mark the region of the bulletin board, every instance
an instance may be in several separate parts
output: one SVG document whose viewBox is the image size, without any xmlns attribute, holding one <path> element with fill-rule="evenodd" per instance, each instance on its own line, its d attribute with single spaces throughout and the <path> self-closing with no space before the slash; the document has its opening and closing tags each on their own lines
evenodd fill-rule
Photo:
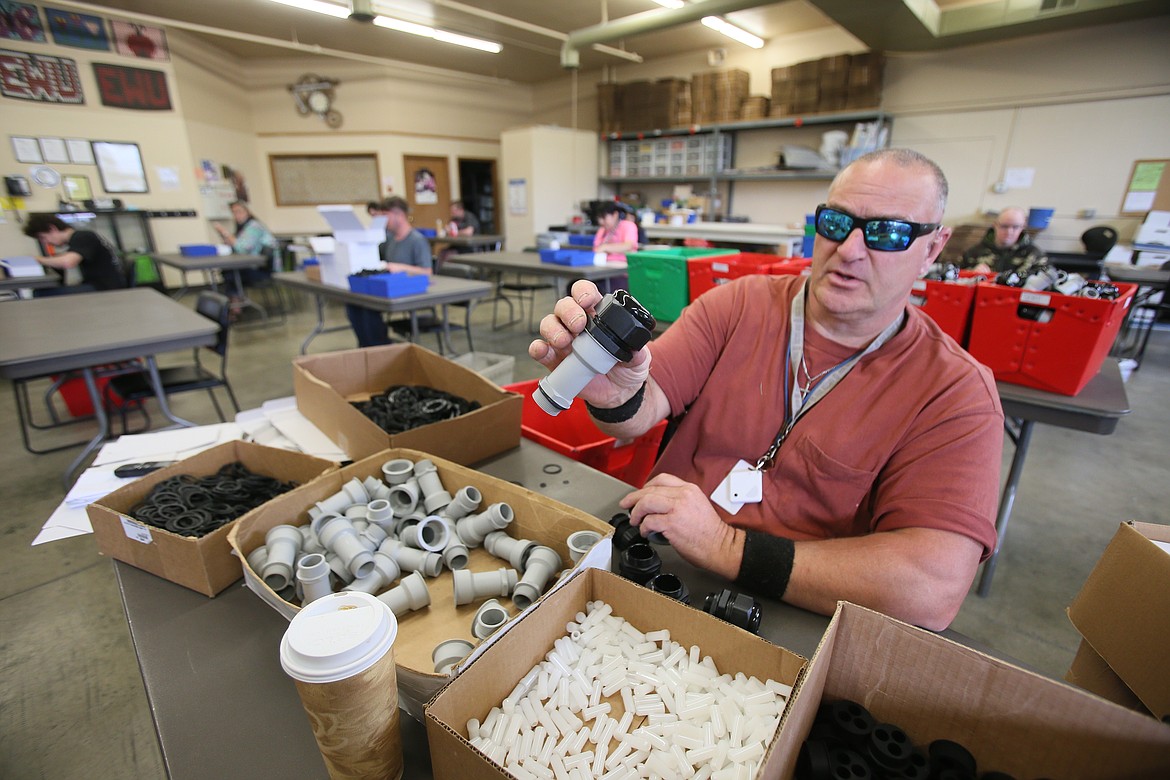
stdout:
<svg viewBox="0 0 1170 780">
<path fill-rule="evenodd" d="M 330 204 L 363 204 L 380 198 L 380 177 L 376 153 L 355 153 L 351 154 L 327 154 L 269 155 L 276 205 L 281 206 L 306 206 Z"/>
<path fill-rule="evenodd" d="M 1127 216 L 1142 216 L 1150 210 L 1170 210 L 1170 159 L 1148 159 L 1135 161 L 1126 186 L 1120 213 Z"/>
</svg>

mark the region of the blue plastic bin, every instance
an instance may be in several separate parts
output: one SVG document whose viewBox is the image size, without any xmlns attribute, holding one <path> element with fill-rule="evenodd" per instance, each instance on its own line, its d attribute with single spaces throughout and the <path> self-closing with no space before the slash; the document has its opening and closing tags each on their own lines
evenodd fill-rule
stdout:
<svg viewBox="0 0 1170 780">
<path fill-rule="evenodd" d="M 409 274 L 405 272 L 396 272 L 366 276 L 366 287 L 365 294 L 388 298 L 402 297 L 426 292 L 429 285 L 429 276 L 422 274 Z"/>
<path fill-rule="evenodd" d="M 593 261 L 593 256 L 592 252 L 565 249 L 555 250 L 546 250 L 539 251 L 541 262 L 569 266 L 581 266 L 592 265 Z"/>
<path fill-rule="evenodd" d="M 437 230 L 432 228 L 415 228 L 419 233 L 428 238 L 433 238 L 437 237 Z"/>
<path fill-rule="evenodd" d="M 190 257 L 201 256 L 213 256 L 217 254 L 217 246 L 208 244 L 190 244 L 186 245 L 179 245 L 179 250 L 181 255 Z"/>
<path fill-rule="evenodd" d="M 593 236 L 584 234 L 570 234 L 568 242 L 570 246 L 578 246 L 592 248 L 593 244 Z"/>
<path fill-rule="evenodd" d="M 352 292 L 364 294 L 369 294 L 369 290 L 368 275 L 349 275 L 348 280 L 349 288 Z"/>
</svg>

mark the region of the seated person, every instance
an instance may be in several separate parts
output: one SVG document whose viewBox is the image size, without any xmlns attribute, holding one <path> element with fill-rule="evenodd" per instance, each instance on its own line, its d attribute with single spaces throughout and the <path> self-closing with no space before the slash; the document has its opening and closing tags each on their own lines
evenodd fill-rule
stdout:
<svg viewBox="0 0 1170 780">
<path fill-rule="evenodd" d="M 831 614 L 838 600 L 848 600 L 937 631 L 951 624 L 981 563 L 994 549 L 1003 415 L 993 377 L 907 300 L 914 282 L 940 254 L 952 230 L 942 225 L 947 183 L 936 164 L 910 149 L 885 149 L 863 156 L 838 173 L 816 218 L 817 235 L 810 277 L 749 275 L 703 294 L 660 337 L 588 384 L 580 395 L 601 431 L 624 440 L 637 438 L 665 417 L 683 417 L 645 486 L 620 501 L 642 533 L 662 532 L 684 559 L 755 591 L 822 614 Z M 601 297 L 593 284 L 581 280 L 544 320 L 528 354 L 551 370 L 564 359 Z M 727 488 L 733 474 L 740 490 L 759 493 L 759 500 L 735 503 Z"/>
<path fill-rule="evenodd" d="M 450 205 L 450 218 L 446 226 L 446 235 L 451 236 L 469 236 L 480 233 L 482 228 L 478 216 L 466 210 L 466 206 L 462 200 L 453 200 Z"/>
<path fill-rule="evenodd" d="M 51 256 L 38 256 L 34 258 L 42 265 L 57 269 L 79 268 L 82 278 L 82 285 L 64 289 L 69 292 L 98 291 L 121 289 L 127 287 L 125 274 L 116 249 L 100 235 L 92 231 L 75 229 L 55 215 L 47 214 L 38 214 L 30 217 L 23 229 L 24 234 L 62 251 Z"/>
<path fill-rule="evenodd" d="M 1027 222 L 1025 211 L 1017 206 L 1002 209 L 992 226 L 988 229 L 981 242 L 965 251 L 960 261 L 960 268 L 974 270 L 982 273 L 997 274 L 1004 271 L 1019 270 L 1027 266 L 1046 261 L 1045 253 L 1031 242 L 1031 238 L 1024 230 Z"/>
<path fill-rule="evenodd" d="M 593 242 L 594 252 L 606 252 L 608 262 L 625 262 L 627 252 L 636 251 L 638 244 L 637 226 L 631 221 L 624 219 L 623 205 L 616 202 L 606 202 L 597 208 L 597 215 L 600 225 Z"/>
<path fill-rule="evenodd" d="M 414 229 L 408 218 L 409 206 L 401 197 L 393 196 L 382 202 L 387 218 L 387 241 L 379 246 L 380 257 L 388 270 L 394 270 L 392 265 L 419 267 L 431 272 L 433 265 L 429 243 L 423 235 Z M 390 340 L 382 313 L 347 303 L 346 309 L 348 318 L 357 338 L 359 347 L 377 346 L 389 344 Z"/>
<path fill-rule="evenodd" d="M 264 255 L 268 260 L 267 267 L 239 269 L 239 282 L 245 286 L 249 286 L 270 278 L 273 268 L 272 264 L 279 250 L 277 240 L 270 230 L 251 213 L 247 204 L 241 201 L 235 201 L 229 205 L 235 225 L 234 233 L 229 231 L 219 224 L 213 225 L 224 243 L 230 246 L 234 254 Z M 237 297 L 243 297 L 243 289 L 233 289 L 232 294 Z M 234 282 L 235 274 L 230 274 L 233 281 L 232 287 L 239 287 Z"/>
</svg>

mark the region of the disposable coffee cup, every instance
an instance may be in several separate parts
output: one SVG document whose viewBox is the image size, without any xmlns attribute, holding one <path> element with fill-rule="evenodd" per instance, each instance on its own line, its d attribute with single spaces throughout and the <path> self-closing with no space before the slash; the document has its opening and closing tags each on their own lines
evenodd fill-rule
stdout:
<svg viewBox="0 0 1170 780">
<path fill-rule="evenodd" d="M 312 601 L 293 618 L 279 645 L 282 666 L 295 683 L 331 780 L 398 780 L 403 771 L 396 676 L 393 648 L 398 626 L 391 608 L 371 595 L 360 592 L 340 592 Z"/>
</svg>

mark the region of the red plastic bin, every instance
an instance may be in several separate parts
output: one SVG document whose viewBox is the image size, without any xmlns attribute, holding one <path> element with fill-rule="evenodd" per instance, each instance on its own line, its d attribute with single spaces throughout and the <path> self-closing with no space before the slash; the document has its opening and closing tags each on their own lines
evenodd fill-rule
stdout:
<svg viewBox="0 0 1170 780">
<path fill-rule="evenodd" d="M 807 273 L 811 266 L 811 259 L 805 258 L 786 258 L 772 264 L 767 268 L 767 272 L 771 275 L 802 275 Z"/>
<path fill-rule="evenodd" d="M 975 284 L 959 284 L 940 281 L 920 279 L 915 282 L 910 297 L 910 303 L 916 306 L 933 319 L 943 332 L 952 337 L 958 344 L 965 346 L 967 342 L 975 293 Z"/>
<path fill-rule="evenodd" d="M 601 432 L 592 421 L 582 401 L 576 399 L 569 409 L 554 417 L 544 413 L 531 397 L 539 379 L 507 385 L 503 388 L 521 394 L 523 398 L 521 431 L 524 437 L 636 487 L 641 487 L 645 482 L 654 464 L 666 425 L 665 419 L 634 441 L 622 442 Z"/>
<path fill-rule="evenodd" d="M 786 259 L 773 254 L 757 253 L 741 253 L 736 255 L 717 257 L 693 257 L 688 259 L 687 266 L 689 281 L 689 299 L 692 303 L 703 293 L 717 286 L 725 284 L 734 279 L 747 275 L 768 273 L 771 265 Z"/>
<path fill-rule="evenodd" d="M 1116 300 L 1097 300 L 1048 292 L 1037 292 L 994 284 L 977 285 L 968 349 L 972 356 L 990 368 L 998 380 L 1066 395 L 1076 395 L 1098 371 L 1109 351 L 1134 297 L 1137 285 L 1116 283 L 1121 293 Z"/>
</svg>

